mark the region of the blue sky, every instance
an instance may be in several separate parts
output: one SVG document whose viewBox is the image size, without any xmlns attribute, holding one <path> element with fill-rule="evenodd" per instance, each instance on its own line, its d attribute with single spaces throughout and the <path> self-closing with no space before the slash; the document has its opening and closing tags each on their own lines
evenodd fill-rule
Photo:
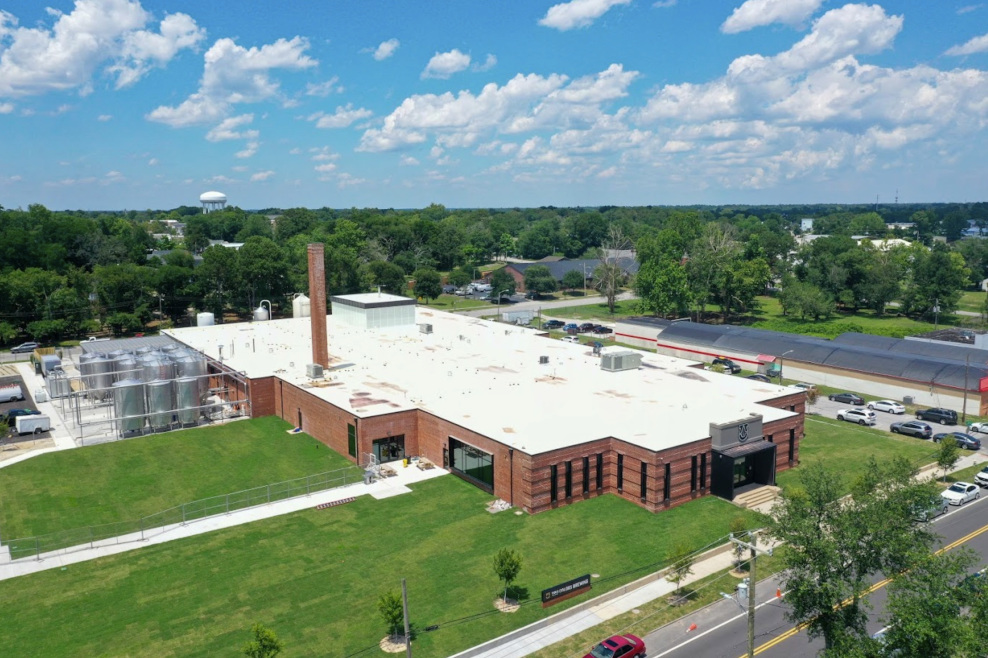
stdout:
<svg viewBox="0 0 988 658">
<path fill-rule="evenodd" d="M 0 0 L 0 205 L 15 208 L 38 202 L 55 209 L 141 209 L 196 204 L 200 192 L 220 190 L 238 207 L 422 207 L 434 202 L 457 207 L 857 202 L 926 201 L 984 201 L 988 167 L 988 4 L 969 0 L 887 0 L 879 4 L 813 0 L 576 0 L 556 3 L 533 0 L 430 0 L 415 2 L 364 0 L 196 0 Z"/>
</svg>

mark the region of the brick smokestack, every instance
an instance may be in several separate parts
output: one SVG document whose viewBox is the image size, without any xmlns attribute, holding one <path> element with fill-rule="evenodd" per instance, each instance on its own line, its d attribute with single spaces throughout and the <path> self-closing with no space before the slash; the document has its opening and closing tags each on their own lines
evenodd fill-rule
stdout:
<svg viewBox="0 0 988 658">
<path fill-rule="evenodd" d="M 329 366 L 327 326 L 327 307 L 324 250 L 324 245 L 320 243 L 313 243 L 307 245 L 309 285 L 312 350 L 312 361 L 325 367 Z"/>
</svg>

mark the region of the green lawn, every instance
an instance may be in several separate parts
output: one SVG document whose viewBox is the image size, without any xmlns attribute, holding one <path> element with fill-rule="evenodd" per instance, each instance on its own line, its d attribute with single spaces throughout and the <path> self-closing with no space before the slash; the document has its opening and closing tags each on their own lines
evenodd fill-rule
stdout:
<svg viewBox="0 0 988 658">
<path fill-rule="evenodd" d="M 287 435 L 289 424 L 273 416 L 202 428 L 197 428 L 41 455 L 0 470 L 0 528 L 5 541 L 79 527 L 132 520 L 193 500 L 350 466 L 350 462 L 306 434 Z"/>
<path fill-rule="evenodd" d="M 805 435 L 799 445 L 800 467 L 820 461 L 843 476 L 845 484 L 849 486 L 864 470 L 868 458 L 873 456 L 880 461 L 896 456 L 902 456 L 918 467 L 934 462 L 936 446 L 931 442 L 899 435 L 895 435 L 882 431 L 822 417 L 807 415 L 805 422 Z M 777 485 L 786 488 L 798 483 L 801 467 L 781 472 L 777 477 Z"/>
<path fill-rule="evenodd" d="M 431 300 L 427 303 L 423 301 L 419 305 L 446 311 L 469 310 L 481 308 L 489 308 L 496 314 L 497 305 L 489 301 L 466 298 L 460 296 L 443 294 L 437 299 Z"/>
<path fill-rule="evenodd" d="M 602 303 L 578 306 L 570 306 L 547 309 L 543 309 L 543 316 L 556 317 L 577 320 L 593 320 L 612 321 L 618 318 L 642 315 L 637 310 L 637 300 L 621 300 L 616 302 L 614 315 L 610 313 L 606 303 Z"/>
<path fill-rule="evenodd" d="M 490 496 L 451 475 L 414 485 L 412 493 L 377 501 L 366 495 L 351 504 L 320 511 L 311 510 L 76 565 L 0 582 L 0 598 L 4 603 L 4 623 L 0 625 L 0 644 L 10 656 L 87 656 L 91 655 L 192 656 L 234 655 L 247 638 L 250 625 L 259 620 L 281 637 L 287 655 L 349 655 L 372 646 L 371 656 L 385 631 L 376 609 L 377 597 L 407 579 L 411 621 L 420 634 L 413 648 L 418 657 L 443 657 L 539 619 L 586 599 L 584 595 L 545 610 L 538 604 L 539 590 L 585 573 L 600 574 L 592 594 L 599 594 L 657 569 L 675 539 L 686 539 L 698 548 L 726 534 L 731 518 L 746 513 L 754 526 L 762 524 L 760 518 L 710 496 L 655 515 L 611 494 L 533 516 L 485 512 Z M 528 600 L 515 615 L 492 612 L 499 585 L 490 565 L 495 552 L 505 546 L 520 551 L 524 563 L 516 585 L 527 591 Z M 435 623 L 440 627 L 432 632 L 421 632 Z"/>
<path fill-rule="evenodd" d="M 986 292 L 978 291 L 964 291 L 958 303 L 958 309 L 960 310 L 978 313 L 983 313 L 985 309 Z"/>
</svg>

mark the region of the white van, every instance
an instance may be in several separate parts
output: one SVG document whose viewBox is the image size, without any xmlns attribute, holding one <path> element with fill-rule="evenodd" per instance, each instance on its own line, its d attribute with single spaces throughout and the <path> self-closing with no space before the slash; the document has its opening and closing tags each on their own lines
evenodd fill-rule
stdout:
<svg viewBox="0 0 988 658">
<path fill-rule="evenodd" d="M 17 434 L 38 434 L 49 431 L 51 427 L 50 417 L 42 415 L 29 415 L 25 416 L 20 416 L 15 419 L 16 429 Z"/>
<path fill-rule="evenodd" d="M 11 402 L 23 400 L 25 399 L 22 389 L 19 385 L 0 386 L 0 402 Z"/>
</svg>

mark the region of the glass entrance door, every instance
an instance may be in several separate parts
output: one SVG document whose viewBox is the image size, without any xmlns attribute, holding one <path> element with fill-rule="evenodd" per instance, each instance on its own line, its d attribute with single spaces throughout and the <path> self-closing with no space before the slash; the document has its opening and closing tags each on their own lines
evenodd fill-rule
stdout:
<svg viewBox="0 0 988 658">
<path fill-rule="evenodd" d="M 405 457 L 404 438 L 403 434 L 398 436 L 374 440 L 372 443 L 374 455 L 377 457 L 378 463 L 384 463 L 404 459 Z"/>
<path fill-rule="evenodd" d="M 749 461 L 748 456 L 736 458 L 734 462 L 734 486 L 737 487 L 747 484 L 751 481 L 753 468 Z"/>
</svg>

